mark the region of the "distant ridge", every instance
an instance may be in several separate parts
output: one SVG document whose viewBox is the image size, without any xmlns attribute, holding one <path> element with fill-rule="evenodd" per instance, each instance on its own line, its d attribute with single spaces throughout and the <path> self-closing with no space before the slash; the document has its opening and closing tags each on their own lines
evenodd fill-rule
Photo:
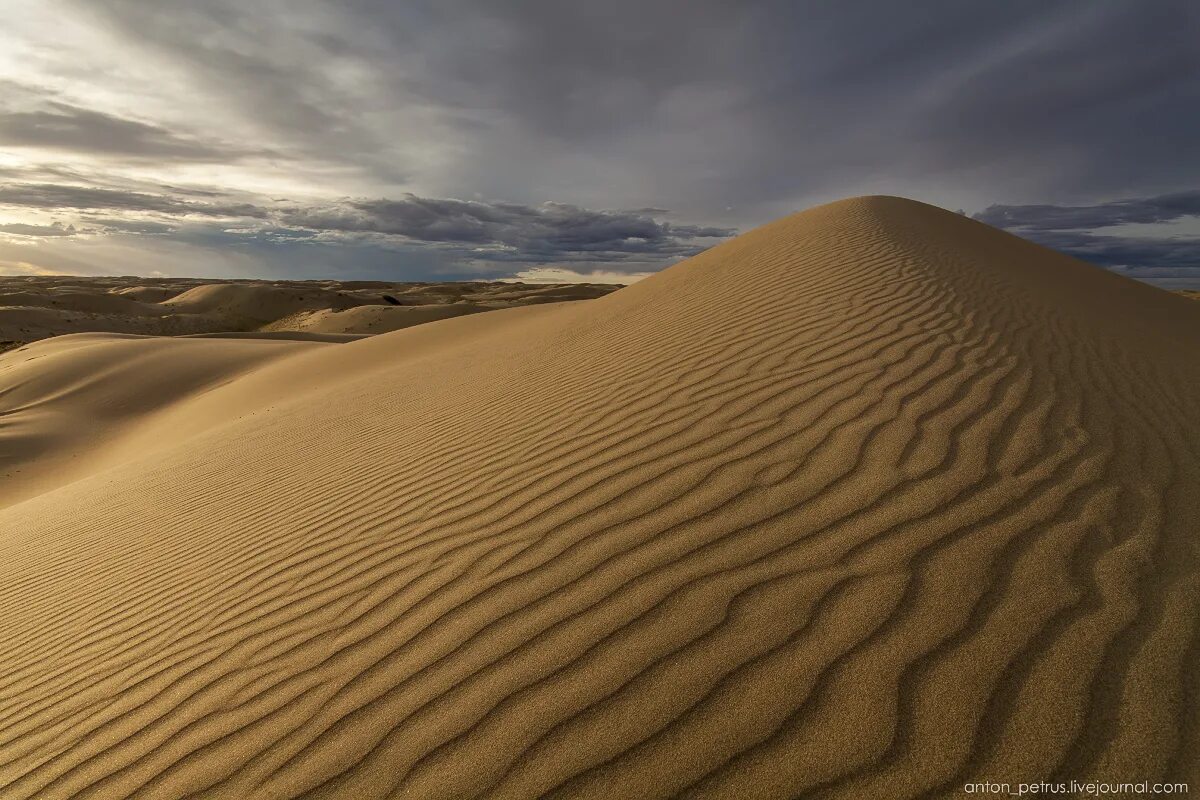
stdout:
<svg viewBox="0 0 1200 800">
<path fill-rule="evenodd" d="M 39 276 L 0 276 L 0 342 L 24 343 L 62 335 L 99 332 L 166 336 L 285 330 L 369 335 L 403 328 L 435 319 L 507 307 L 603 296 L 617 287 L 592 284 L 527 286 L 504 282 L 397 283 L 393 282 L 240 280 L 233 282 L 186 278 Z M 402 310 L 390 310 L 391 305 L 404 306 Z"/>
<path fill-rule="evenodd" d="M 0 355 L 0 468 L 39 476 L 0 519 L 0 797 L 721 797 L 954 798 L 972 781 L 1200 781 L 1200 563 L 1200 309 L 1194 302 L 1093 267 L 947 211 L 896 197 L 861 197 L 817 207 L 759 228 L 601 299 L 458 316 L 348 343 L 74 336 Z M 67 480 L 39 463 L 77 464 Z"/>
</svg>

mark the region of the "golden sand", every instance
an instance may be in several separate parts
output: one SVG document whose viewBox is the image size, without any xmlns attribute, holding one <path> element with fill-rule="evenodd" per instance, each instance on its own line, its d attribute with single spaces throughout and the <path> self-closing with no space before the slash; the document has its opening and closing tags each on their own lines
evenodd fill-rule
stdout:
<svg viewBox="0 0 1200 800">
<path fill-rule="evenodd" d="M 468 315 L 351 342 L 82 336 L 51 340 L 0 356 L 0 466 L 19 488 L 0 514 L 0 797 L 126 797 L 778 797 L 887 798 L 955 796 L 972 780 L 1183 780 L 1200 789 L 1200 572 L 1200 305 L 1054 253 L 955 214 L 899 198 L 867 197 L 833 203 L 777 221 L 604 298 Z"/>
</svg>

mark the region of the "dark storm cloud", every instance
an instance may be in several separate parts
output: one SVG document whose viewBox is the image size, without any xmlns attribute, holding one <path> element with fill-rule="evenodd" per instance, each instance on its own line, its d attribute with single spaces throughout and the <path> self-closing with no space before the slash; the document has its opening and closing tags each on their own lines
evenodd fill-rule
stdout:
<svg viewBox="0 0 1200 800">
<path fill-rule="evenodd" d="M 0 145 L 12 147 L 30 147 L 79 151 L 92 154 L 125 156 L 143 159 L 165 158 L 204 161 L 229 161 L 247 154 L 235 148 L 201 141 L 173 133 L 161 127 L 59 102 L 50 102 L 43 109 L 27 111 L 0 110 Z"/>
<path fill-rule="evenodd" d="M 975 215 L 975 219 L 1005 229 L 1049 247 L 1101 266 L 1126 270 L 1135 277 L 1144 277 L 1160 282 L 1165 278 L 1200 281 L 1200 237 L 1184 235 L 1159 236 L 1102 234 L 1094 231 L 1127 224 L 1163 224 L 1200 216 L 1200 191 L 1188 191 L 1150 197 L 1126 199 L 1085 206 L 1026 205 L 1014 206 L 994 205 Z"/>
<path fill-rule="evenodd" d="M 1101 266 L 1126 268 L 1135 272 L 1139 270 L 1155 271 L 1159 275 L 1171 275 L 1177 277 L 1195 276 L 1200 274 L 1200 237 L 1186 237 L 1158 238 L 1141 236 L 1121 237 L 1069 231 L 1038 231 L 1028 237 L 1045 245 Z"/>
<path fill-rule="evenodd" d="M 193 215 L 213 217 L 243 217 L 262 218 L 268 215 L 266 211 L 247 203 L 205 203 L 186 201 L 171 196 L 104 188 L 45 183 L 37 184 L 0 184 L 0 206 L 8 206 L 50 210 L 65 209 L 112 211 L 151 212 L 175 215 Z"/>
<path fill-rule="evenodd" d="M 658 222 L 645 213 L 628 211 L 597 211 L 559 203 L 547 203 L 538 207 L 509 203 L 490 203 L 408 196 L 400 200 L 381 199 L 352 201 L 333 209 L 296 209 L 281 216 L 284 223 L 318 230 L 396 235 L 425 242 L 499 246 L 513 251 L 498 257 L 539 260 L 583 253 L 604 260 L 635 254 L 668 257 L 692 254 L 703 248 L 688 240 L 700 238 L 722 238 L 736 233 L 734 229 L 694 226 L 673 226 L 667 222 Z"/>
<path fill-rule="evenodd" d="M 1084 206 L 1026 205 L 993 205 L 974 215 L 976 219 L 998 227 L 1031 231 L 1055 231 L 1075 229 L 1094 229 L 1129 223 L 1166 223 L 1190 216 L 1200 216 L 1200 191 L 1187 191 L 1152 197 L 1120 200 Z"/>
<path fill-rule="evenodd" d="M 1024 39 L 993 39 L 991 50 L 928 110 L 922 130 L 931 149 L 922 159 L 933 166 L 1007 165 L 1012 174 L 999 178 L 992 191 L 1011 196 L 1025 186 L 1061 199 L 1196 184 L 1195 160 L 1200 151 L 1200 82 L 1196 78 L 1200 65 L 1200 5 L 1170 0 L 1146 2 L 1109 2 L 1080 5 L 1042 4 L 1023 19 Z M 961 4 L 971 14 L 978 4 Z"/>
<path fill-rule="evenodd" d="M 465 262 L 482 261 L 536 263 L 567 261 L 658 263 L 697 253 L 718 239 L 733 235 L 737 230 L 710 226 L 678 225 L 656 219 L 640 211 L 591 210 L 568 204 L 547 203 L 540 206 L 418 197 L 347 200 L 317 208 L 262 200 L 262 204 L 207 197 L 212 193 L 202 190 L 193 193 L 206 198 L 202 203 L 167 191 L 153 193 L 103 187 L 40 183 L 0 184 L 0 207 L 54 211 L 73 209 L 83 212 L 91 232 L 160 236 L 178 233 L 187 219 L 221 218 L 219 235 L 256 243 L 315 242 L 353 246 L 369 243 L 377 247 L 439 247 L 444 258 L 453 253 Z M 15 224 L 0 230 L 25 235 L 64 236 L 60 227 Z M 169 218 L 175 223 L 142 219 L 145 214 Z"/>
</svg>

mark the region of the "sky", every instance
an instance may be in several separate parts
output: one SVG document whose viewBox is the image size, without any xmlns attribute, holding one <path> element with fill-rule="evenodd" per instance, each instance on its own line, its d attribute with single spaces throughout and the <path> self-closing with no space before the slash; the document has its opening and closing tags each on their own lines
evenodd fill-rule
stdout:
<svg viewBox="0 0 1200 800">
<path fill-rule="evenodd" d="M 604 0 L 0 0 L 0 275 L 79 274 L 410 280 L 494 279 L 631 281 L 787 213 L 846 196 L 895 193 L 956 210 L 1098 264 L 1170 288 L 1200 288 L 1200 4 L 1192 0 L 923 0 L 909 4 L 887 0 Z"/>
</svg>

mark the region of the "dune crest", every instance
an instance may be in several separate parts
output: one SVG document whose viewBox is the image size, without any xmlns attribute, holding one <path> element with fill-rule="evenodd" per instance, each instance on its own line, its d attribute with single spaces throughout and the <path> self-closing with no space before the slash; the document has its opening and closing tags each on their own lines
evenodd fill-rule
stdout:
<svg viewBox="0 0 1200 800">
<path fill-rule="evenodd" d="M 178 347 L 212 346 L 210 372 L 188 372 L 189 389 L 113 423 L 111 459 L 102 438 L 82 444 L 97 467 L 0 511 L 0 797 L 791 797 L 942 797 L 975 780 L 1200 780 L 1200 576 L 1195 535 L 1200 514 L 1200 308 L 1190 301 L 1094 268 L 949 212 L 899 198 L 862 197 L 822 206 L 762 227 L 604 298 L 456 317 L 348 343 L 187 340 Z M 112 383 L 66 366 L 77 386 L 28 386 L 25 401 L 0 408 L 16 424 L 41 408 L 85 408 Z M 128 392 L 158 378 L 113 361 Z M 21 351 L 0 355 L 2 370 L 35 368 Z"/>
</svg>

